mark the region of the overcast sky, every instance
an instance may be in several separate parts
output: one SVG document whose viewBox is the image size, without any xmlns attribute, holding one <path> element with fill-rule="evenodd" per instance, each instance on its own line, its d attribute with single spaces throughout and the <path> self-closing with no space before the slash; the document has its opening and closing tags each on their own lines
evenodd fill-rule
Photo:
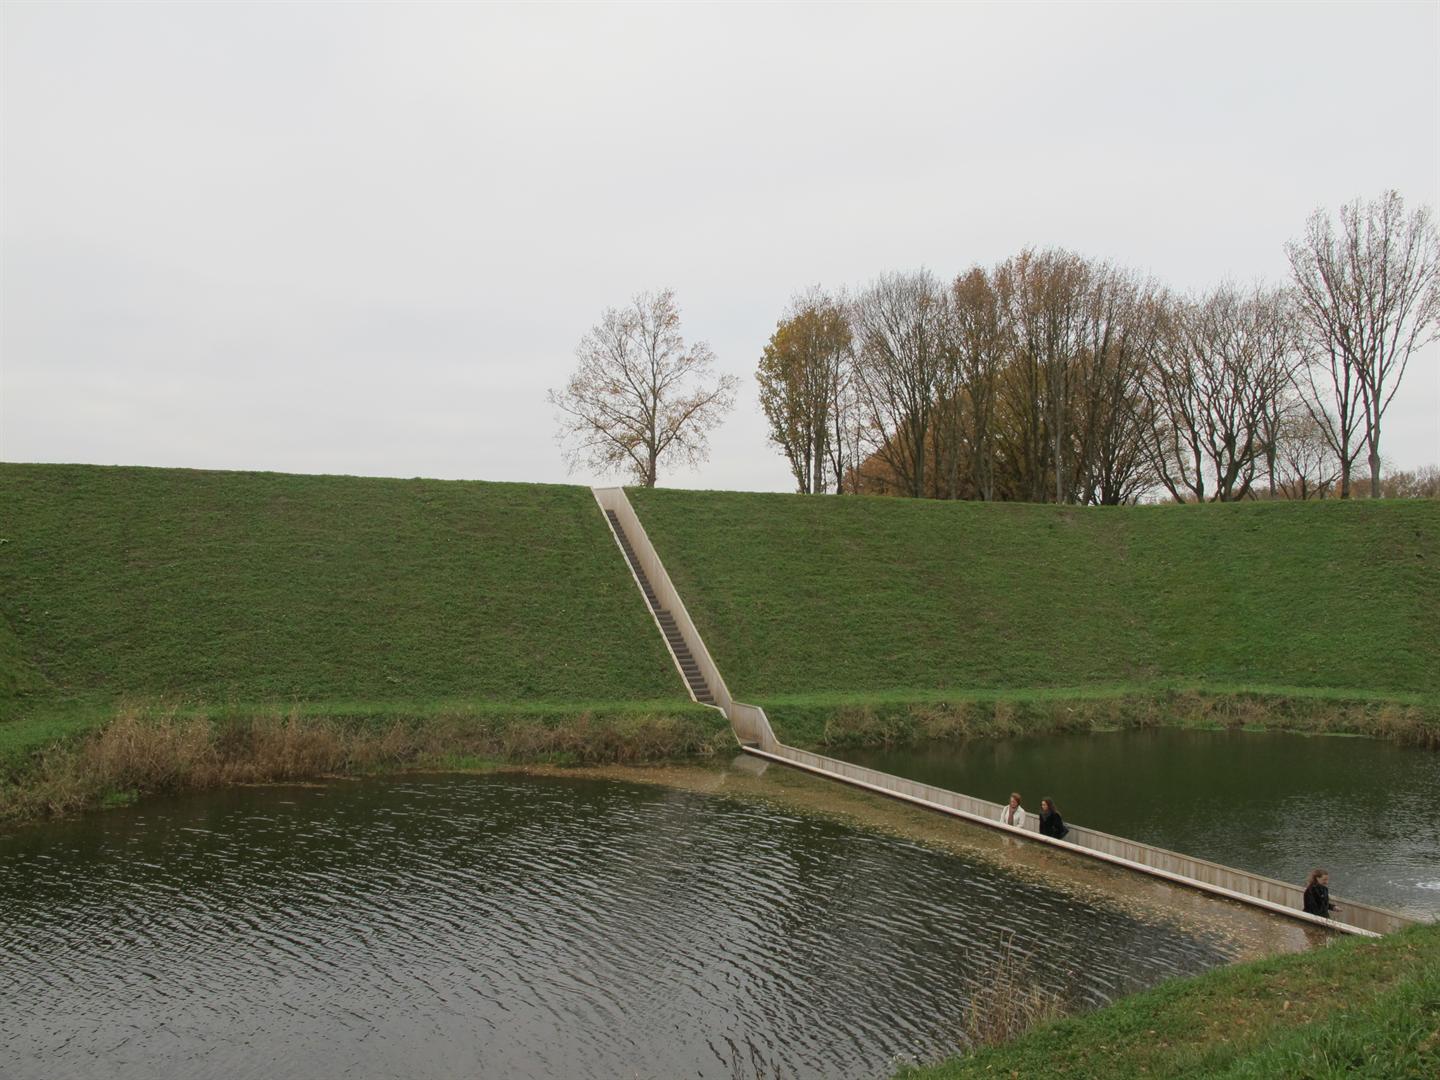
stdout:
<svg viewBox="0 0 1440 1080">
<path fill-rule="evenodd" d="M 675 288 L 688 337 L 707 340 L 743 388 L 702 469 L 661 474 L 663 485 L 789 490 L 789 469 L 766 441 L 752 371 L 790 295 L 808 285 L 858 286 L 884 271 L 927 267 L 943 276 L 1052 243 L 1135 266 L 1183 290 L 1284 276 L 1283 242 L 1300 234 L 1309 211 L 1395 187 L 1412 203 L 1440 203 L 1440 25 L 1437 4 L 1294 5 L 719 6 L 9 3 L 3 4 L 3 273 L 0 283 L 0 458 L 506 480 L 566 481 L 545 391 L 567 378 L 577 341 L 604 311 L 643 289 Z M 1414 365 L 1388 419 L 1382 451 L 1397 468 L 1440 461 L 1440 357 L 1433 348 Z"/>
</svg>

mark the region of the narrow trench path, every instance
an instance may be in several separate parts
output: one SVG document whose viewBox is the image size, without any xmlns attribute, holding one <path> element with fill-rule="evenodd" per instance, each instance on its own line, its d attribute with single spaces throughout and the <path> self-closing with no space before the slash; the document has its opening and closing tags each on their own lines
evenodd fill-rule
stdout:
<svg viewBox="0 0 1440 1080">
<path fill-rule="evenodd" d="M 621 523 L 613 510 L 605 510 L 606 514 L 628 562 L 641 586 L 646 599 L 660 626 L 669 648 L 682 672 L 694 699 L 703 704 L 715 705 L 715 699 L 671 611 L 660 606 L 660 601 L 638 559 Z"/>
</svg>

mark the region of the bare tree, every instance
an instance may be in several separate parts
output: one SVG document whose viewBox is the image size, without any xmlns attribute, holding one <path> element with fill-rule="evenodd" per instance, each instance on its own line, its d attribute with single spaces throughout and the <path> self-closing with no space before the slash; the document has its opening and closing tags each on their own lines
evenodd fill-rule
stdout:
<svg viewBox="0 0 1440 1080">
<path fill-rule="evenodd" d="M 1000 374 L 996 426 L 997 458 L 1005 479 L 1005 498 L 1036 502 L 1044 501 L 1049 464 L 1050 441 L 1045 404 L 1045 376 L 1038 355 L 1023 342 L 1020 297 L 1032 254 L 1026 251 L 999 264 L 992 273 L 993 288 L 1005 304 L 1004 318 L 1010 330 L 1006 362 Z"/>
<path fill-rule="evenodd" d="M 845 407 L 844 385 L 853 340 L 846 315 L 840 304 L 817 289 L 796 297 L 766 346 L 757 371 L 761 404 L 770 425 L 770 437 L 789 460 L 800 494 L 824 493 L 831 475 L 835 476 L 837 491 L 844 473 L 844 419 L 836 414 Z"/>
<path fill-rule="evenodd" d="M 661 459 L 694 465 L 708 457 L 708 434 L 733 406 L 737 380 L 731 375 L 714 378 L 712 350 L 702 341 L 686 347 L 672 290 L 640 294 L 625 308 L 607 310 L 598 324 L 582 338 L 575 352 L 579 363 L 563 390 L 550 390 L 546 398 L 559 412 L 559 439 L 572 469 L 586 465 L 605 471 L 626 471 L 642 486 L 654 487 Z"/>
<path fill-rule="evenodd" d="M 1047 494 L 1057 502 L 1073 501 L 1077 481 L 1071 415 L 1082 350 L 1081 336 L 1091 270 L 1085 260 L 1064 250 L 1026 251 L 1002 264 L 995 272 L 996 287 L 1009 298 L 1014 347 L 1011 371 L 1005 382 L 1013 448 L 1013 466 L 1021 485 L 1020 495 L 1030 501 L 1046 501 Z"/>
<path fill-rule="evenodd" d="M 1404 470 L 1386 473 L 1382 481 L 1383 497 L 1390 498 L 1417 498 L 1440 499 L 1440 466 L 1426 465 L 1414 470 Z"/>
<path fill-rule="evenodd" d="M 1280 424 L 1275 454 L 1275 479 L 1272 485 L 1272 496 L 1295 500 L 1327 497 L 1340 475 L 1339 458 L 1329 438 L 1312 415 L 1305 410 L 1292 410 L 1284 416 Z"/>
<path fill-rule="evenodd" d="M 1118 505 L 1132 501 L 1155 483 L 1146 448 L 1146 430 L 1154 423 L 1150 405 L 1142 390 L 1164 329 L 1165 296 L 1154 282 L 1142 282 L 1133 273 L 1108 265 L 1091 267 L 1091 279 L 1082 316 L 1079 380 L 1073 408 L 1075 456 L 1079 495 L 1086 503 Z"/>
<path fill-rule="evenodd" d="M 994 500 L 996 493 L 997 422 L 996 415 L 1001 373 L 1009 357 L 1012 346 L 1008 298 L 1000 292 L 983 269 L 977 266 L 956 279 L 952 287 L 955 342 L 954 354 L 964 411 L 962 422 L 968 435 L 970 484 L 976 497 L 985 501 Z"/>
<path fill-rule="evenodd" d="M 856 298 L 851 308 L 856 344 L 856 390 L 863 423 L 874 431 L 876 452 L 906 495 L 923 498 L 927 493 L 926 470 L 930 426 L 949 345 L 948 297 L 931 273 L 920 272 L 882 276 Z"/>
<path fill-rule="evenodd" d="M 834 386 L 834 399 L 830 408 L 831 432 L 829 443 L 829 467 L 835 494 L 845 494 L 848 477 L 850 493 L 859 493 L 859 466 L 869 434 L 860 406 L 852 332 L 851 345 L 840 367 L 838 379 Z M 836 302 L 849 319 L 850 304 L 842 298 L 836 298 Z"/>
<path fill-rule="evenodd" d="M 1308 221 L 1304 238 L 1286 245 L 1300 308 L 1305 318 L 1315 367 L 1325 369 L 1329 393 L 1321 393 L 1311 370 L 1312 414 L 1325 430 L 1342 462 L 1342 497 L 1349 497 L 1351 464 L 1359 450 L 1351 450 L 1358 404 L 1370 469 L 1371 497 L 1381 497 L 1381 429 L 1384 415 L 1403 378 L 1411 353 L 1440 336 L 1440 243 L 1428 206 L 1407 215 L 1400 195 L 1392 189 L 1370 204 L 1357 200 L 1341 208 L 1338 235 L 1325 211 L 1316 209 Z"/>
<path fill-rule="evenodd" d="M 1150 436 L 1153 464 L 1162 483 L 1178 499 L 1231 501 L 1249 495 L 1259 464 L 1267 459 L 1271 429 L 1267 418 L 1275 408 L 1273 402 L 1287 391 L 1297 359 L 1292 328 L 1283 294 L 1258 288 L 1246 294 L 1226 283 L 1201 299 L 1180 306 L 1166 344 L 1151 372 L 1145 390 L 1157 419 Z"/>
</svg>

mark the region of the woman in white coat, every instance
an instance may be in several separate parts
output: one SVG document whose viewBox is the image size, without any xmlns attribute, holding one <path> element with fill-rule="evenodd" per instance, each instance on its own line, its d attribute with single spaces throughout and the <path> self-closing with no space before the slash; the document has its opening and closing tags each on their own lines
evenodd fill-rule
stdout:
<svg viewBox="0 0 1440 1080">
<path fill-rule="evenodd" d="M 1001 820 L 1004 824 L 1019 828 L 1024 828 L 1026 823 L 1026 812 L 1021 805 L 1021 795 L 1017 792 L 1012 792 L 1007 806 L 1002 809 Z"/>
</svg>

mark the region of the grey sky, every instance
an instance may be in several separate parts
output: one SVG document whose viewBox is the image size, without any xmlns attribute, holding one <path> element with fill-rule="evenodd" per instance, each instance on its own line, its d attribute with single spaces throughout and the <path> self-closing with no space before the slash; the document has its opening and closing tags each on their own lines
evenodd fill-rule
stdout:
<svg viewBox="0 0 1440 1080">
<path fill-rule="evenodd" d="M 3 5 L 3 335 L 0 339 L 0 457 L 13 461 L 68 461 L 514 480 L 566 480 L 544 394 L 572 369 L 574 344 L 603 311 L 645 288 L 675 287 L 688 336 L 706 339 L 742 382 L 741 400 L 698 473 L 661 473 L 662 485 L 789 490 L 789 470 L 766 442 L 751 373 L 789 296 L 808 285 L 855 286 L 884 271 L 926 266 L 945 276 L 1032 245 L 1061 245 L 1142 268 L 1181 289 L 1284 275 L 1283 247 L 1312 209 L 1397 187 L 1410 203 L 1440 203 L 1440 23 L 1437 4 L 1126 6 L 502 6 L 394 4 L 25 4 Z M 1390 415 L 1383 450 L 1401 468 L 1440 461 L 1440 357 L 1433 348 L 1414 365 Z"/>
</svg>

